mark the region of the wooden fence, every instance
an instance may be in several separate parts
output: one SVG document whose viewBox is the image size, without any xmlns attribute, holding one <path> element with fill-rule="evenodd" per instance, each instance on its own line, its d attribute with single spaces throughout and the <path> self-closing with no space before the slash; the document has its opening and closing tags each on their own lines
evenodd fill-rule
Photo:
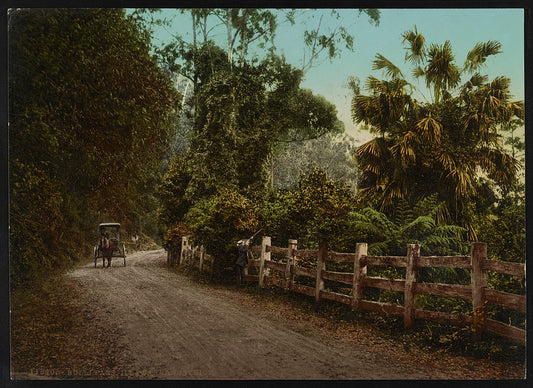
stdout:
<svg viewBox="0 0 533 388">
<path fill-rule="evenodd" d="M 407 256 L 367 256 L 367 243 L 358 243 L 354 253 L 338 253 L 327 250 L 326 244 L 321 243 L 318 250 L 297 250 L 297 240 L 289 240 L 288 247 L 284 248 L 272 246 L 270 237 L 264 236 L 261 245 L 252 247 L 251 251 L 260 254 L 260 258 L 250 260 L 243 280 L 258 282 L 260 287 L 275 286 L 314 297 L 317 302 L 321 299 L 328 299 L 348 305 L 355 309 L 362 309 L 402 317 L 406 328 L 413 327 L 415 320 L 424 320 L 460 326 L 471 326 L 477 335 L 484 331 L 506 337 L 516 342 L 526 344 L 525 330 L 490 319 L 486 318 L 486 304 L 489 303 L 524 312 L 526 311 L 526 297 L 487 288 L 487 271 L 525 277 L 525 264 L 487 260 L 487 243 L 472 243 L 470 256 L 420 256 L 420 248 L 418 244 L 409 244 L 407 248 Z M 416 296 L 421 294 L 460 298 L 472 301 L 474 316 L 416 309 Z M 418 282 L 418 269 L 425 267 L 444 267 L 469 269 L 471 273 L 471 285 L 431 283 Z M 384 303 L 364 299 L 364 291 L 366 287 L 402 292 L 404 296 L 404 305 Z M 391 279 L 367 276 L 367 270 L 369 265 L 404 267 L 406 272 L 405 279 Z M 351 295 L 325 290 L 325 279 L 350 285 Z M 336 272 L 326 270 L 326 262 L 353 263 L 353 272 Z M 316 258 L 316 268 L 307 268 L 296 264 L 296 258 Z M 303 276 L 315 279 L 313 287 L 295 282 L 295 276 Z M 194 254 L 185 237 L 181 252 L 180 264 L 183 261 L 183 255 Z M 283 255 L 283 259 L 279 261 L 272 260 L 271 254 Z M 249 275 L 248 270 L 257 267 L 258 275 Z M 205 263 L 205 252 L 200 248 L 201 256 Z M 202 258 L 199 269 L 202 270 Z"/>
<path fill-rule="evenodd" d="M 199 259 L 198 268 L 200 272 L 207 270 L 212 276 L 213 272 L 214 262 L 214 257 L 210 255 L 205 253 L 205 249 L 203 245 L 199 247 L 197 246 L 191 246 L 191 245 L 187 236 L 182 237 L 181 249 L 179 252 L 171 249 L 167 251 L 167 263 L 169 266 L 180 265 L 188 261 L 194 261 L 195 259 Z M 207 265 L 209 269 L 205 269 Z"/>
</svg>

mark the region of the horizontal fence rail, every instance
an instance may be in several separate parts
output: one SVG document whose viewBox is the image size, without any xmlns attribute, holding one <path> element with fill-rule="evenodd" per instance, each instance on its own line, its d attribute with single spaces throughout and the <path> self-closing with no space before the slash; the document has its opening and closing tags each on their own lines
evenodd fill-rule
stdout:
<svg viewBox="0 0 533 388">
<path fill-rule="evenodd" d="M 525 278 L 525 265 L 521 263 L 500 262 L 487 259 L 487 243 L 472 243 L 470 256 L 420 256 L 420 246 L 416 244 L 408 244 L 407 256 L 377 256 L 367 255 L 367 243 L 358 243 L 354 253 L 340 253 L 328 251 L 325 243 L 320 244 L 318 250 L 297 250 L 297 240 L 289 240 L 288 248 L 272 246 L 270 237 L 264 235 L 261 246 L 251 246 L 251 252 L 260 255 L 258 259 L 249 260 L 248 266 L 245 270 L 244 280 L 258 282 L 261 288 L 272 286 L 314 297 L 317 302 L 321 299 L 330 300 L 345 304 L 354 309 L 361 309 L 393 316 L 403 317 L 405 328 L 411 328 L 416 320 L 423 320 L 459 326 L 471 326 L 477 336 L 483 332 L 488 332 L 508 338 L 524 345 L 526 340 L 525 330 L 484 317 L 480 319 L 469 315 L 425 310 L 416 308 L 416 295 L 431 295 L 445 297 L 459 298 L 472 301 L 473 312 L 482 311 L 487 302 L 496 305 L 526 313 L 526 297 L 487 288 L 487 271 L 496 272 Z M 431 283 L 418 282 L 418 268 L 443 267 L 468 269 L 471 273 L 470 285 Z M 403 293 L 403 305 L 378 302 L 364 299 L 365 288 L 375 288 Z M 368 266 L 389 266 L 405 268 L 405 279 L 391 279 L 371 276 L 367 275 Z M 200 261 L 200 271 L 208 256 L 213 269 L 213 258 L 206 255 L 202 247 L 191 248 L 186 237 L 183 237 L 180 264 L 188 257 L 203 257 Z M 326 262 L 353 264 L 353 272 L 326 271 Z M 326 280 L 346 285 L 349 294 L 327 290 L 324 285 Z M 314 286 L 302 284 L 295 281 L 296 276 L 310 278 Z M 303 266 L 298 264 L 303 259 L 315 259 L 317 264 Z M 257 275 L 248 274 L 252 268 L 256 269 Z M 282 258 L 272 261 L 272 254 Z"/>
</svg>

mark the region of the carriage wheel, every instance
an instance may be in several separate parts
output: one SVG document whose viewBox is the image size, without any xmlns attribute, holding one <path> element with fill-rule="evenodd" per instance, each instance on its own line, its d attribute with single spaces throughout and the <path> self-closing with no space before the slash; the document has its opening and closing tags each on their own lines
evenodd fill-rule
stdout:
<svg viewBox="0 0 533 388">
<path fill-rule="evenodd" d="M 95 247 L 94 252 L 94 263 L 96 269 L 97 266 L 97 250 Z"/>
<path fill-rule="evenodd" d="M 123 252 L 124 264 L 124 268 L 126 265 L 126 255 L 125 244 L 123 244 Z"/>
</svg>

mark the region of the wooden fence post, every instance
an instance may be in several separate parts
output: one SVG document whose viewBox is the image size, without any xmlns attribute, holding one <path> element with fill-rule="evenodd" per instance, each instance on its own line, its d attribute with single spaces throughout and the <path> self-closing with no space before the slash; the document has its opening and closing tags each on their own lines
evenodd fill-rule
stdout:
<svg viewBox="0 0 533 388">
<path fill-rule="evenodd" d="M 415 288 L 417 280 L 417 264 L 420 253 L 420 246 L 417 244 L 408 244 L 407 249 L 407 258 L 406 275 L 404 295 L 404 327 L 409 328 L 413 326 L 414 322 L 415 300 Z"/>
<path fill-rule="evenodd" d="M 361 256 L 367 256 L 367 250 L 368 246 L 367 243 L 357 243 L 356 247 L 354 265 L 353 290 L 353 297 L 352 308 L 357 309 L 360 307 L 361 300 L 363 299 L 364 287 L 365 278 L 367 273 L 367 268 L 366 263 L 362 262 Z"/>
<path fill-rule="evenodd" d="M 486 272 L 483 268 L 483 262 L 487 257 L 487 244 L 482 242 L 475 242 L 471 244 L 471 264 L 472 268 L 471 273 L 472 299 L 474 314 L 474 319 L 473 326 L 475 338 L 479 339 L 480 336 L 484 329 L 485 321 L 485 316 L 484 312 L 486 299 L 485 295 L 485 291 L 487 284 Z"/>
<path fill-rule="evenodd" d="M 183 263 L 186 251 L 188 244 L 188 238 L 187 236 L 183 236 L 182 239 L 181 249 L 180 256 L 179 265 L 181 265 Z"/>
<path fill-rule="evenodd" d="M 262 289 L 264 286 L 264 279 L 266 276 L 265 266 L 265 262 L 266 260 L 270 260 L 271 256 L 271 252 L 266 252 L 266 246 L 270 246 L 271 244 L 271 237 L 267 236 L 263 236 L 262 240 L 261 251 L 260 261 L 259 278 L 259 285 Z"/>
<path fill-rule="evenodd" d="M 287 263 L 285 273 L 285 290 L 289 290 L 290 289 L 290 285 L 292 284 L 294 280 L 294 276 L 292 273 L 292 268 L 294 265 L 294 258 L 295 256 L 294 251 L 297 250 L 297 240 L 291 239 L 288 240 L 288 244 Z"/>
<path fill-rule="evenodd" d="M 324 281 L 322 277 L 322 273 L 326 268 L 325 264 L 327 255 L 327 243 L 323 240 L 319 245 L 317 261 L 316 285 L 315 292 L 315 300 L 317 303 L 320 299 L 320 291 L 324 289 Z"/>
<path fill-rule="evenodd" d="M 202 272 L 203 270 L 204 256 L 205 250 L 204 245 L 201 245 L 200 248 L 200 256 L 199 267 L 199 271 Z"/>
</svg>

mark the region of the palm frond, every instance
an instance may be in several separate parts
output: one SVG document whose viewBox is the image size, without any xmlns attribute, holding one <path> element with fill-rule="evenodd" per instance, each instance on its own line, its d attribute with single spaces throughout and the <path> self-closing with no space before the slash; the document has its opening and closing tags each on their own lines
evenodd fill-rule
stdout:
<svg viewBox="0 0 533 388">
<path fill-rule="evenodd" d="M 365 84 L 365 88 L 370 91 L 374 92 L 374 94 L 378 92 L 383 92 L 383 89 L 382 82 L 378 79 L 372 76 L 368 76 L 366 81 Z"/>
<path fill-rule="evenodd" d="M 426 83 L 428 87 L 433 86 L 436 98 L 436 100 L 439 100 L 443 90 L 456 88 L 460 80 L 460 69 L 453 63 L 455 59 L 452 50 L 450 42 L 447 41 L 441 46 L 432 43 L 428 52 L 429 59 L 429 63 L 426 69 Z"/>
<path fill-rule="evenodd" d="M 447 174 L 447 178 L 450 178 L 453 183 L 455 187 L 455 197 L 457 201 L 461 201 L 462 199 L 467 198 L 474 194 L 475 194 L 476 190 L 473 183 L 472 176 L 473 178 L 472 171 L 467 171 L 470 169 L 463 165 L 459 168 L 456 168 Z"/>
<path fill-rule="evenodd" d="M 466 116 L 463 121 L 463 127 L 471 133 L 475 134 L 476 137 L 485 141 L 486 141 L 490 133 L 489 131 L 490 125 L 492 121 L 489 115 L 482 111 L 474 111 Z"/>
<path fill-rule="evenodd" d="M 420 120 L 416 124 L 416 128 L 419 129 L 421 134 L 425 136 L 427 140 L 435 143 L 440 145 L 443 127 L 442 124 L 438 122 L 438 121 L 431 117 L 431 112 L 428 116 Z"/>
<path fill-rule="evenodd" d="M 493 179 L 501 185 L 505 187 L 511 187 L 516 175 L 518 162 L 517 160 L 500 149 L 494 148 L 486 149 L 480 161 L 480 167 L 484 169 L 489 175 Z"/>
<path fill-rule="evenodd" d="M 368 96 L 359 95 L 352 97 L 351 110 L 352 122 L 357 123 L 364 122 L 368 124 L 369 118 L 368 112 L 370 104 L 369 103 L 370 98 Z"/>
<path fill-rule="evenodd" d="M 509 104 L 509 108 L 511 109 L 512 114 L 522 120 L 524 120 L 524 102 L 522 101 L 517 101 Z"/>
<path fill-rule="evenodd" d="M 405 60 L 415 64 L 421 64 L 425 57 L 425 40 L 424 36 L 417 31 L 416 24 L 414 27 L 414 31 L 409 30 L 402 33 L 403 40 L 402 43 L 403 44 L 407 41 L 409 44 L 407 49 L 408 51 L 405 56 Z"/>
<path fill-rule="evenodd" d="M 501 100 L 505 100 L 505 101 L 509 99 L 509 88 L 511 80 L 507 77 L 499 76 L 501 77 L 496 77 L 493 81 L 487 84 L 487 94 L 491 96 Z"/>
<path fill-rule="evenodd" d="M 377 54 L 372 67 L 373 70 L 383 70 L 386 76 L 390 77 L 392 79 L 403 77 L 401 70 L 389 60 L 382 55 L 381 54 Z"/>
<path fill-rule="evenodd" d="M 415 78 L 419 78 L 425 76 L 425 71 L 422 67 L 418 66 L 417 67 L 413 69 L 412 74 Z"/>
<path fill-rule="evenodd" d="M 497 54 L 502 52 L 501 47 L 503 46 L 497 41 L 489 41 L 484 43 L 479 43 L 467 54 L 467 58 L 465 62 L 465 69 L 469 72 L 475 71 L 484 64 L 488 56 Z"/>
<path fill-rule="evenodd" d="M 379 138 L 375 138 L 360 146 L 355 150 L 354 157 L 356 158 L 368 155 L 378 158 L 383 156 L 383 145 Z"/>
<path fill-rule="evenodd" d="M 444 171 L 449 172 L 453 171 L 456 167 L 456 163 L 452 155 L 444 149 L 441 149 L 438 154 L 436 159 L 441 165 Z"/>
<path fill-rule="evenodd" d="M 385 185 L 380 198 L 380 210 L 384 211 L 388 209 L 390 210 L 394 205 L 397 200 L 405 197 L 405 187 L 402 187 L 402 184 L 406 181 L 393 180 Z"/>
<path fill-rule="evenodd" d="M 402 163 L 406 165 L 410 163 L 414 163 L 416 161 L 416 157 L 415 144 L 417 140 L 416 134 L 412 131 L 407 131 L 403 136 L 400 141 L 396 142 L 390 149 L 390 151 L 398 163 Z"/>
<path fill-rule="evenodd" d="M 481 87 L 484 83 L 486 83 L 488 79 L 488 75 L 482 75 L 478 73 L 476 73 L 462 86 L 461 91 L 462 95 L 463 94 L 473 89 L 473 88 L 477 88 Z"/>
</svg>

